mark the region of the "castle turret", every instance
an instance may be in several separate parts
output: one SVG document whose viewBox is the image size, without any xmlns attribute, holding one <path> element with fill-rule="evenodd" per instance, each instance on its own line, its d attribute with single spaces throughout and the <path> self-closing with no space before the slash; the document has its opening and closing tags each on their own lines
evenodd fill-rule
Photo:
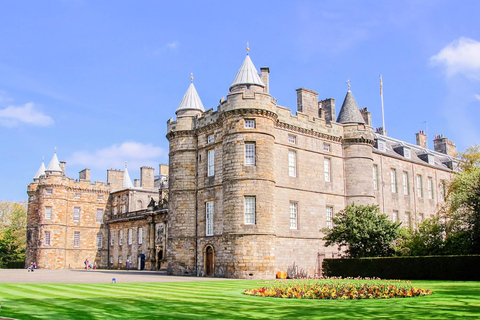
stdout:
<svg viewBox="0 0 480 320">
<path fill-rule="evenodd" d="M 45 171 L 48 174 L 57 175 L 61 175 L 63 171 L 59 160 L 58 160 L 56 152 L 56 148 L 53 156 L 48 166 Z"/>
<path fill-rule="evenodd" d="M 45 175 L 45 171 L 46 169 L 44 163 L 44 158 L 42 158 L 42 163 L 39 169 L 35 175 L 33 179 L 34 181 L 38 181 L 40 177 L 40 176 Z"/>
<path fill-rule="evenodd" d="M 345 161 L 346 195 L 348 205 L 354 203 L 358 205 L 367 205 L 374 202 L 373 180 L 371 170 L 359 170 L 359 168 L 371 168 L 373 164 L 372 147 L 374 143 L 374 136 L 373 129 L 367 125 L 350 89 L 347 93 L 338 117 L 337 122 L 343 124 L 344 130 L 343 145 L 344 149 Z"/>
</svg>

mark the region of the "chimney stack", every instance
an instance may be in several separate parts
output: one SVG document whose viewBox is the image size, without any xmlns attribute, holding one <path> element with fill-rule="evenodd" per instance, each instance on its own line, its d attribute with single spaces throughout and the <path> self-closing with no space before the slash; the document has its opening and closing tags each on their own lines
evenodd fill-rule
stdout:
<svg viewBox="0 0 480 320">
<path fill-rule="evenodd" d="M 153 190 L 154 188 L 154 168 L 145 166 L 140 167 L 140 183 L 141 187 L 145 190 Z"/>
<path fill-rule="evenodd" d="M 320 118 L 319 106 L 318 99 L 318 93 L 308 89 L 300 88 L 295 91 L 297 91 L 297 111 L 316 118 Z"/>
<path fill-rule="evenodd" d="M 160 175 L 167 175 L 168 177 L 169 171 L 169 166 L 166 164 L 160 164 L 159 167 L 159 171 Z"/>
<path fill-rule="evenodd" d="M 134 179 L 134 187 L 136 188 L 140 187 L 140 183 L 139 179 Z"/>
<path fill-rule="evenodd" d="M 319 107 L 323 110 L 324 116 L 321 118 L 324 118 L 327 124 L 335 121 L 336 117 L 335 110 L 335 99 L 331 98 L 329 98 L 319 102 Z"/>
<path fill-rule="evenodd" d="M 60 161 L 60 165 L 62 172 L 62 176 L 65 176 L 66 172 L 66 162 L 64 161 Z"/>
<path fill-rule="evenodd" d="M 269 67 L 262 67 L 260 68 L 261 72 L 261 78 L 265 86 L 264 92 L 269 93 L 269 74 L 270 72 Z"/>
<path fill-rule="evenodd" d="M 450 141 L 441 134 L 442 135 L 436 135 L 434 141 L 434 150 L 441 153 L 445 154 L 449 156 L 455 157 L 457 152 L 456 146 L 454 142 Z"/>
<path fill-rule="evenodd" d="M 427 147 L 427 136 L 425 135 L 423 130 L 419 130 L 421 131 L 418 133 L 416 133 L 416 145 L 420 146 L 421 147 L 426 149 Z"/>
<path fill-rule="evenodd" d="M 79 180 L 91 181 L 90 180 L 90 169 L 87 168 L 79 172 Z"/>
<path fill-rule="evenodd" d="M 367 107 L 362 108 L 364 109 L 360 109 L 360 111 L 364 120 L 366 124 L 366 125 L 371 126 L 371 112 L 368 111 Z"/>
</svg>

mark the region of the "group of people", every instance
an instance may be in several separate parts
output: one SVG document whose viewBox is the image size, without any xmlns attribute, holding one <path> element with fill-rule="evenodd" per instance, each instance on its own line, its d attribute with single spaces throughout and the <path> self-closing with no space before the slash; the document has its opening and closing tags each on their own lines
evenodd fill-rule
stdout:
<svg viewBox="0 0 480 320">
<path fill-rule="evenodd" d="M 84 260 L 85 269 L 87 270 L 92 269 L 96 270 L 97 269 L 97 265 L 95 261 L 93 264 L 89 262 L 88 258 L 86 258 L 85 262 Z"/>
<path fill-rule="evenodd" d="M 27 269 L 28 269 L 28 272 L 34 272 L 35 268 L 36 270 L 37 268 L 36 262 L 32 261 L 30 265 Z"/>
</svg>

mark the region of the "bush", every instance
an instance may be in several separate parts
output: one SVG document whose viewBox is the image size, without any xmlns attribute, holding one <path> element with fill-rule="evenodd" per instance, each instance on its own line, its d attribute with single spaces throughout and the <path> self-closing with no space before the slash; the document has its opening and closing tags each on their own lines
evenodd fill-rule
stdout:
<svg viewBox="0 0 480 320">
<path fill-rule="evenodd" d="M 8 263 L 7 261 L 6 268 L 9 269 L 24 269 L 25 267 L 25 261 L 9 261 Z"/>
<path fill-rule="evenodd" d="M 334 276 L 339 277 L 376 277 L 384 279 L 434 280 L 472 280 L 476 281 L 480 280 L 480 255 L 464 255 L 460 256 L 436 256 L 414 257 L 361 258 L 359 259 L 324 259 L 322 267 L 324 276 L 330 277 Z"/>
</svg>

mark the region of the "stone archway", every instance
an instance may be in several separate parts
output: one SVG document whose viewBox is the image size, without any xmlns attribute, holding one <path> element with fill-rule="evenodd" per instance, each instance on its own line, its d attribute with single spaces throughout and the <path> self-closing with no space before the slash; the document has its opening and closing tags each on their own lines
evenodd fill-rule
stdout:
<svg viewBox="0 0 480 320">
<path fill-rule="evenodd" d="M 212 277 L 214 276 L 214 249 L 212 245 L 207 245 L 204 250 L 204 264 L 205 276 Z"/>
</svg>

